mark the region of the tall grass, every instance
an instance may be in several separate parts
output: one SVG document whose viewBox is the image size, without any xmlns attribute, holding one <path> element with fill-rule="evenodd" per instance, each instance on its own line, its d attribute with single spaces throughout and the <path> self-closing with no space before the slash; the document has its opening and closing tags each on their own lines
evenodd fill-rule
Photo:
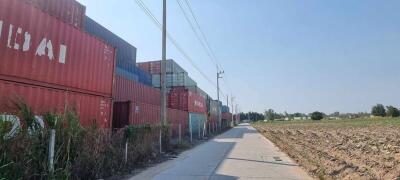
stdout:
<svg viewBox="0 0 400 180">
<path fill-rule="evenodd" d="M 14 104 L 22 125 L 21 130 L 12 137 L 6 137 L 11 128 L 11 124 L 0 117 L 0 180 L 11 179 L 97 179 L 125 173 L 133 169 L 139 164 L 147 162 L 158 157 L 158 137 L 160 130 L 169 131 L 167 127 L 156 125 L 130 126 L 124 129 L 117 130 L 113 132 L 108 129 L 100 129 L 94 124 L 89 127 L 83 127 L 80 125 L 78 115 L 73 107 L 65 107 L 65 111 L 62 115 L 50 111 L 42 114 L 45 125 L 43 128 L 37 121 L 34 112 L 24 101 L 18 100 Z M 51 128 L 56 131 L 54 162 L 54 171 L 49 174 L 48 153 L 48 148 Z M 124 160 L 125 142 L 129 142 L 128 151 L 128 160 L 126 164 Z"/>
</svg>

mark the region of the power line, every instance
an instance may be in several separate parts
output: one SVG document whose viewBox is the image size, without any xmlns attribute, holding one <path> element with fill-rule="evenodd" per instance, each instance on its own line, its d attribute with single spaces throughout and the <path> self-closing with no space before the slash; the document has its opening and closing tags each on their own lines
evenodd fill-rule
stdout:
<svg viewBox="0 0 400 180">
<path fill-rule="evenodd" d="M 191 57 L 186 53 L 172 36 L 167 31 L 167 37 L 176 48 L 191 64 L 206 80 L 214 86 L 217 87 L 217 85 L 209 78 L 207 76 L 193 61 Z M 139 6 L 145 13 L 153 22 L 160 30 L 162 30 L 162 26 L 161 24 L 149 9 L 144 3 L 142 0 L 136 0 L 136 2 Z"/>
<path fill-rule="evenodd" d="M 216 66 L 217 70 L 218 70 L 218 64 L 213 58 L 213 57 L 210 53 L 206 46 L 206 44 L 202 41 L 200 36 L 197 31 L 196 31 L 194 26 L 190 19 L 189 18 L 180 1 L 181 0 L 176 0 L 186 20 L 190 26 L 195 35 L 197 39 L 200 43 L 202 47 L 208 56 Z"/>
<path fill-rule="evenodd" d="M 209 51 L 212 56 L 212 57 L 209 58 L 216 63 L 217 67 L 217 70 L 220 70 L 219 67 L 222 67 L 219 62 L 212 48 L 211 47 L 207 37 L 201 27 L 196 17 L 189 1 L 188 0 L 184 0 L 185 3 L 188 8 L 191 15 L 194 20 L 195 23 L 204 40 L 205 44 L 207 48 L 204 49 L 207 49 L 208 47 L 208 51 L 206 50 L 207 54 L 208 52 Z M 191 26 L 193 31 L 194 31 L 199 40 L 202 44 L 204 47 L 204 45 L 203 41 L 199 39 L 197 32 L 194 30 L 193 26 L 182 7 L 180 3 L 180 0 L 177 0 L 178 3 L 186 18 L 186 19 Z M 228 90 L 233 95 L 231 87 L 227 77 L 227 75 L 226 74 L 224 79 L 226 83 Z M 222 70 L 224 70 L 223 68 Z"/>
<path fill-rule="evenodd" d="M 189 1 L 187 0 L 184 1 L 188 8 L 190 13 L 193 18 L 195 23 L 201 34 L 204 40 L 204 41 L 207 46 L 213 57 L 212 59 L 214 60 L 217 65 L 219 65 L 219 63 L 217 59 L 213 50 L 209 44 L 208 40 L 199 23 L 198 22 L 197 18 L 196 17 Z"/>
</svg>

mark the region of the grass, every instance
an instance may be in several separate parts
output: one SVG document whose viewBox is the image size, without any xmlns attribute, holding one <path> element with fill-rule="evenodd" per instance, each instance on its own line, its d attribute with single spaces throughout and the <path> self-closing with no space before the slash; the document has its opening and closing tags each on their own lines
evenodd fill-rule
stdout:
<svg viewBox="0 0 400 180">
<path fill-rule="evenodd" d="M 357 119 L 349 119 L 333 120 L 329 120 L 325 119 L 320 121 L 307 120 L 303 120 L 281 121 L 277 121 L 259 122 L 255 122 L 255 124 L 265 124 L 273 126 L 283 126 L 281 125 L 297 127 L 306 126 L 310 127 L 314 126 L 323 127 L 338 127 L 336 128 L 345 127 L 359 127 L 380 126 L 400 126 L 400 118 L 359 118 Z"/>
</svg>

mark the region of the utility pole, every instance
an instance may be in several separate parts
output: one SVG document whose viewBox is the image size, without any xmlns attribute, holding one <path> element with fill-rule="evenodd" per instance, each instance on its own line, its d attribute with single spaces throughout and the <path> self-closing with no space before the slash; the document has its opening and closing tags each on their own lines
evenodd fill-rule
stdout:
<svg viewBox="0 0 400 180">
<path fill-rule="evenodd" d="M 161 92 L 162 90 L 161 99 L 161 124 L 163 127 L 165 126 L 167 122 L 167 118 L 166 97 L 167 93 L 166 92 L 166 0 L 163 0 L 163 15 L 162 34 L 162 51 L 161 70 Z M 160 154 L 162 151 L 162 128 L 160 131 Z"/>
<path fill-rule="evenodd" d="M 232 127 L 233 126 L 237 123 L 235 122 L 234 121 L 234 113 L 235 115 L 234 108 L 234 104 L 233 106 L 234 102 L 233 104 L 235 98 L 232 94 L 231 99 L 231 112 L 232 110 L 231 122 L 233 123 Z"/>
<path fill-rule="evenodd" d="M 220 103 L 220 99 L 219 92 L 220 91 L 219 84 L 219 79 L 220 79 L 223 77 L 220 75 L 224 74 L 224 71 L 219 71 L 218 69 L 217 74 L 217 97 L 218 103 Z M 218 116 L 218 120 L 220 128 L 221 131 L 222 126 L 221 128 L 222 124 L 221 115 L 221 110 L 222 106 L 221 108 L 220 106 Z"/>
</svg>

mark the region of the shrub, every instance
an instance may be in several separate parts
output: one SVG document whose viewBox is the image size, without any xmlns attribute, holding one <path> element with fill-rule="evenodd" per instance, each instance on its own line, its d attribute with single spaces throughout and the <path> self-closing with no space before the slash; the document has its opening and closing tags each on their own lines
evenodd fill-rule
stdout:
<svg viewBox="0 0 400 180">
<path fill-rule="evenodd" d="M 398 117 L 400 116 L 400 112 L 399 109 L 396 108 L 392 106 L 387 106 L 387 116 L 392 117 Z"/>
<path fill-rule="evenodd" d="M 311 115 L 311 119 L 314 120 L 322 120 L 323 118 L 323 113 L 316 111 L 317 112 L 313 112 Z"/>
<path fill-rule="evenodd" d="M 162 130 L 165 140 L 163 145 L 166 150 L 170 147 L 169 142 L 170 130 L 169 126 L 152 125 L 130 126 L 113 132 L 107 129 L 100 129 L 94 124 L 90 127 L 85 128 L 80 125 L 78 116 L 74 108 L 66 107 L 66 111 L 62 114 L 57 114 L 53 112 L 47 112 L 43 114 L 43 119 L 45 123 L 44 127 L 38 124 L 32 109 L 25 103 L 21 99 L 14 104 L 18 111 L 19 118 L 23 119 L 22 126 L 22 131 L 9 138 L 4 138 L 8 133 L 10 129 L 10 123 L 0 118 L 0 180 L 7 179 L 99 179 L 128 172 L 136 167 L 139 163 L 147 163 L 158 157 L 159 139 L 159 134 Z M 56 131 L 54 162 L 54 171 L 49 174 L 48 159 L 48 150 L 51 128 Z M 125 145 L 128 141 L 128 160 L 125 164 Z"/>
<path fill-rule="evenodd" d="M 375 106 L 373 106 L 371 113 L 373 116 L 379 116 L 383 117 L 386 116 L 386 112 L 385 108 L 382 104 L 378 104 Z"/>
</svg>

